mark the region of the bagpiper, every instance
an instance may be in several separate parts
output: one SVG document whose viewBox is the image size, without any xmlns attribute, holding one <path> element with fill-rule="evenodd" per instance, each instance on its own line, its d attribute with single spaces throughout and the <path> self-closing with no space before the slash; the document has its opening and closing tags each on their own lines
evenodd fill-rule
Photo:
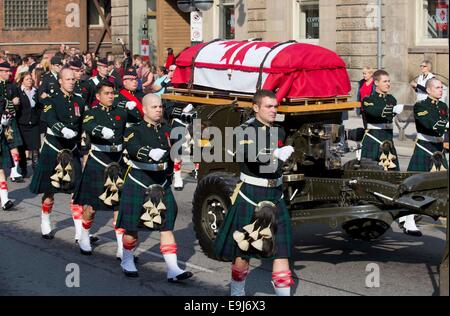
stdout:
<svg viewBox="0 0 450 316">
<path fill-rule="evenodd" d="M 448 165 L 444 150 L 444 135 L 449 127 L 448 106 L 440 100 L 443 94 L 443 85 L 441 81 L 435 78 L 431 78 L 426 83 L 426 89 L 428 96 L 425 100 L 417 102 L 414 107 L 414 115 L 417 132 L 417 137 L 414 152 L 408 167 L 408 171 L 425 172 L 430 172 L 447 171 Z M 422 235 L 421 231 L 417 228 L 414 215 L 409 215 L 399 219 L 400 226 L 406 234 L 420 237 Z"/>
<path fill-rule="evenodd" d="M 362 148 L 361 157 L 378 162 L 381 167 L 386 171 L 400 171 L 399 161 L 393 140 L 393 119 L 395 115 L 401 113 L 403 109 L 403 105 L 398 105 L 396 100 L 389 92 L 391 88 L 391 83 L 389 75 L 385 70 L 379 70 L 374 73 L 374 83 L 376 87 L 375 91 L 369 96 L 362 101 L 362 108 L 366 115 L 367 127 L 362 143 Z"/>
<path fill-rule="evenodd" d="M 123 162 L 122 158 L 123 146 L 123 135 L 125 131 L 128 115 L 126 110 L 114 105 L 114 85 L 109 82 L 103 82 L 98 85 L 96 97 L 98 101 L 98 106 L 86 111 L 83 121 L 83 131 L 89 135 L 91 141 L 89 155 L 83 171 L 80 183 L 74 195 L 74 204 L 84 205 L 81 237 L 79 243 L 80 250 L 83 255 L 92 255 L 92 250 L 89 232 L 97 211 L 108 211 L 113 212 L 113 224 L 116 234 L 118 247 L 116 257 L 122 260 L 122 244 L 123 230 L 116 227 L 120 189 L 123 184 Z"/>
<path fill-rule="evenodd" d="M 6 180 L 6 176 L 4 170 L 12 167 L 12 162 L 7 139 L 5 133 L 6 129 L 10 124 L 11 116 L 9 116 L 6 110 L 9 101 L 2 95 L 0 95 L 0 113 L 1 117 L 0 128 L 0 194 L 1 206 L 4 211 L 10 210 L 14 206 L 13 202 L 9 199 L 8 194 L 8 186 Z M 2 62 L 4 63 L 0 63 L 0 87 L 6 87 L 7 83 L 11 74 L 11 70 L 10 65 L 6 62 Z"/>
<path fill-rule="evenodd" d="M 171 179 L 173 172 L 173 158 L 171 158 L 171 148 L 173 140 L 171 138 L 171 128 L 163 122 L 163 108 L 160 97 L 149 93 L 143 100 L 144 120 L 128 129 L 125 136 L 125 148 L 128 153 L 128 168 L 120 202 L 117 226 L 126 230 L 123 240 L 123 258 L 121 266 L 125 275 L 129 277 L 138 277 L 138 272 L 134 262 L 134 250 L 137 245 L 139 225 L 152 230 L 160 231 L 160 250 L 164 258 L 167 269 L 167 281 L 176 282 L 192 277 L 192 273 L 181 269 L 177 262 L 177 246 L 173 232 L 175 222 L 178 210 L 171 188 Z"/>
<path fill-rule="evenodd" d="M 232 261 L 230 292 L 232 296 L 244 296 L 246 279 L 249 272 L 249 262 L 252 257 L 273 259 L 272 282 L 275 292 L 279 296 L 290 296 L 290 288 L 294 283 L 289 266 L 292 244 L 291 221 L 283 196 L 282 167 L 294 151 L 293 146 L 285 146 L 285 133 L 282 127 L 274 124 L 276 118 L 278 102 L 274 92 L 266 90 L 260 90 L 254 95 L 253 108 L 255 116 L 239 127 L 241 131 L 235 132 L 234 142 L 236 150 L 228 149 L 227 152 L 233 156 L 240 168 L 240 180 L 231 198 L 232 204 L 224 219 L 224 223 L 219 231 L 215 244 L 215 254 L 219 257 Z"/>
<path fill-rule="evenodd" d="M 50 217 L 54 203 L 54 193 L 61 193 L 72 194 L 77 186 L 81 177 L 81 168 L 79 147 L 83 115 L 85 104 L 83 99 L 73 94 L 75 79 L 73 71 L 69 67 L 60 71 L 59 78 L 60 90 L 54 93 L 52 97 L 45 98 L 42 119 L 46 124 L 47 128 L 38 164 L 35 170 L 30 186 L 30 192 L 37 194 L 43 194 L 42 201 L 41 224 L 42 238 L 47 239 L 53 239 Z M 70 207 L 75 226 L 75 242 L 80 238 L 82 207 L 71 202 Z"/>
</svg>

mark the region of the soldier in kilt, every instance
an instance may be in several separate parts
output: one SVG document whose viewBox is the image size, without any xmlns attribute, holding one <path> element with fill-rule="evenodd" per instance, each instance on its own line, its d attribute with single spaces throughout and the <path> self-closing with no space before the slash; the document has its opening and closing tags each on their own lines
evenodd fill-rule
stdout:
<svg viewBox="0 0 450 316">
<path fill-rule="evenodd" d="M 7 139 L 5 132 L 9 126 L 11 122 L 12 117 L 8 114 L 7 107 L 10 102 L 6 97 L 6 93 L 1 91 L 6 91 L 7 87 L 7 82 L 11 74 L 11 70 L 10 65 L 6 62 L 0 63 L 0 113 L 1 117 L 0 130 L 0 194 L 1 206 L 4 211 L 10 210 L 14 206 L 13 202 L 9 199 L 8 194 L 8 186 L 6 180 L 6 176 L 4 170 L 12 167 L 12 162 L 9 148 Z"/>
<path fill-rule="evenodd" d="M 233 261 L 232 266 L 231 296 L 245 296 L 245 281 L 249 271 L 249 261 L 252 257 L 272 259 L 273 263 L 272 283 L 277 296 L 289 296 L 293 280 L 289 265 L 292 244 L 291 223 L 288 211 L 283 197 L 282 182 L 282 166 L 294 151 L 293 146 L 284 146 L 285 133 L 282 127 L 274 125 L 278 103 L 274 93 L 266 90 L 260 90 L 255 94 L 253 109 L 256 116 L 241 126 L 243 130 L 235 140 L 236 151 L 226 151 L 234 156 L 240 167 L 240 180 L 231 199 L 233 204 L 226 216 L 215 243 L 215 252 L 218 257 Z"/>
<path fill-rule="evenodd" d="M 20 158 L 18 148 L 23 145 L 23 141 L 20 132 L 16 118 L 16 106 L 19 106 L 20 102 L 14 85 L 7 82 L 9 78 L 5 80 L 2 79 L 0 86 L 0 99 L 3 99 L 5 103 L 5 107 L 4 114 L 9 117 L 9 124 L 6 126 L 4 126 L 4 134 L 7 140 L 8 146 L 10 148 L 10 152 L 13 159 L 13 165 L 10 174 L 10 178 L 12 182 L 23 182 L 23 176 L 18 170 Z M 8 76 L 7 72 L 4 72 L 4 77 Z M 7 69 L 6 63 L 4 69 Z M 22 170 L 22 172 L 26 172 L 26 170 Z"/>
<path fill-rule="evenodd" d="M 83 255 L 92 255 L 92 249 L 89 234 L 95 215 L 96 211 L 108 211 L 113 212 L 113 224 L 115 229 L 118 245 L 116 257 L 122 260 L 122 239 L 124 231 L 115 227 L 118 212 L 119 190 L 123 183 L 122 174 L 123 164 L 122 160 L 123 144 L 123 136 L 125 131 L 128 115 L 126 110 L 114 105 L 114 85 L 108 82 L 104 82 L 99 84 L 96 96 L 99 102 L 98 106 L 85 112 L 83 123 L 83 131 L 87 133 L 91 140 L 91 148 L 82 175 L 80 183 L 74 195 L 74 204 L 83 205 L 83 215 L 81 237 L 79 242 L 80 250 Z"/>
<path fill-rule="evenodd" d="M 374 73 L 374 83 L 376 88 L 373 93 L 362 101 L 362 110 L 366 113 L 367 129 L 362 142 L 362 148 L 361 157 L 376 161 L 387 171 L 400 171 L 398 156 L 393 141 L 393 119 L 395 115 L 400 113 L 403 109 L 403 105 L 397 105 L 396 99 L 388 93 L 390 91 L 391 85 L 389 74 L 383 70 L 379 70 Z"/>
<path fill-rule="evenodd" d="M 443 93 L 443 85 L 441 81 L 435 78 L 427 80 L 426 87 L 428 95 L 427 99 L 416 103 L 414 107 L 414 115 L 417 132 L 417 139 L 413 154 L 408 167 L 408 171 L 427 172 L 447 171 L 448 165 L 444 150 L 444 135 L 448 129 L 449 122 L 447 105 L 443 102 L 439 101 L 442 97 Z M 410 215 L 400 218 L 401 227 L 406 234 L 420 237 L 422 234 L 415 224 L 414 215 Z"/>
<path fill-rule="evenodd" d="M 126 230 L 124 237 L 124 251 L 121 266 L 125 275 L 129 277 L 138 277 L 138 272 L 134 263 L 134 250 L 137 244 L 139 226 L 141 222 L 147 228 L 160 231 L 160 249 L 166 263 L 167 271 L 167 281 L 176 282 L 192 277 L 192 273 L 181 269 L 177 262 L 177 247 L 173 231 L 178 209 L 171 188 L 173 169 L 173 160 L 171 156 L 171 128 L 163 122 L 163 108 L 160 97 L 149 93 L 143 100 L 144 120 L 128 129 L 125 136 L 125 148 L 128 154 L 128 169 L 120 203 L 117 226 Z"/>
<path fill-rule="evenodd" d="M 43 194 L 42 201 L 41 225 L 42 237 L 45 239 L 53 239 L 50 217 L 54 203 L 54 193 L 61 193 L 72 194 L 77 186 L 81 176 L 81 168 L 79 146 L 82 123 L 82 117 L 85 105 L 83 99 L 73 94 L 75 82 L 75 77 L 73 72 L 70 68 L 66 68 L 60 71 L 59 77 L 60 91 L 54 93 L 52 97 L 45 98 L 44 102 L 44 110 L 42 114 L 42 120 L 46 123 L 47 128 L 38 164 L 35 170 L 30 186 L 30 192 L 37 194 Z M 70 207 L 75 224 L 75 240 L 79 238 L 78 231 L 75 220 L 81 217 L 82 207 L 71 202 Z"/>
</svg>

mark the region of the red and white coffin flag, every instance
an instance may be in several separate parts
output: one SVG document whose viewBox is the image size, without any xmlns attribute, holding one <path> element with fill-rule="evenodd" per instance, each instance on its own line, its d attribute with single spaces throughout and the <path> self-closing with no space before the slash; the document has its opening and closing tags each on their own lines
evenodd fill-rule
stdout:
<svg viewBox="0 0 450 316">
<path fill-rule="evenodd" d="M 284 43 L 252 41 L 216 41 L 198 45 L 185 49 L 178 57 L 176 62 L 177 68 L 172 81 L 176 85 L 192 84 L 197 87 L 203 87 L 239 93 L 255 93 L 258 88 L 267 89 L 276 92 L 279 102 L 284 98 L 312 98 L 348 95 L 351 89 L 350 82 L 345 63 L 337 54 L 327 49 L 314 45 L 291 42 Z"/>
</svg>

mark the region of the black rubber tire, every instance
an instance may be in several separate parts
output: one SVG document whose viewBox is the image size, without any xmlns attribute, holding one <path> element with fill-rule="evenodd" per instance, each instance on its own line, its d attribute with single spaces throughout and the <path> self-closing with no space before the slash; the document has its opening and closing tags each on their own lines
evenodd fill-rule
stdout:
<svg viewBox="0 0 450 316">
<path fill-rule="evenodd" d="M 351 238 L 366 241 L 370 241 L 375 240 L 382 236 L 391 226 L 381 220 L 366 218 L 368 219 L 355 219 L 347 222 L 342 225 L 342 228 Z"/>
<path fill-rule="evenodd" d="M 203 252 L 210 258 L 217 260 L 223 261 L 223 258 L 218 258 L 214 253 L 214 239 L 215 234 L 208 221 L 211 220 L 211 216 L 207 214 L 212 207 L 208 206 L 208 202 L 219 200 L 221 206 L 213 209 L 217 219 L 217 231 L 223 222 L 224 217 L 229 208 L 231 203 L 230 198 L 239 179 L 230 173 L 222 172 L 216 172 L 205 177 L 198 183 L 193 200 L 193 210 L 192 208 L 194 229 L 200 246 Z M 224 207 L 222 209 L 226 212 L 222 213 L 221 208 L 222 203 Z"/>
</svg>

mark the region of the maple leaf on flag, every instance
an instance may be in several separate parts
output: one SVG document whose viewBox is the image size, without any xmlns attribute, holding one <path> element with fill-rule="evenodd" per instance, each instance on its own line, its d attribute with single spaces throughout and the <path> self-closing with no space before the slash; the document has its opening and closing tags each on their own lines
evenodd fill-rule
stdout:
<svg viewBox="0 0 450 316">
<path fill-rule="evenodd" d="M 241 49 L 238 53 L 233 61 L 233 64 L 237 64 L 238 61 L 242 65 L 247 54 L 250 49 L 254 47 L 256 50 L 263 47 L 271 48 L 277 43 L 265 42 L 254 42 L 250 43 L 248 42 L 230 41 L 228 42 L 222 43 L 219 45 L 224 45 L 225 48 L 230 47 L 221 58 L 220 62 L 225 61 L 226 64 L 229 64 L 234 53 L 240 49 Z M 241 48 L 244 46 L 245 46 L 242 50 Z"/>
</svg>

